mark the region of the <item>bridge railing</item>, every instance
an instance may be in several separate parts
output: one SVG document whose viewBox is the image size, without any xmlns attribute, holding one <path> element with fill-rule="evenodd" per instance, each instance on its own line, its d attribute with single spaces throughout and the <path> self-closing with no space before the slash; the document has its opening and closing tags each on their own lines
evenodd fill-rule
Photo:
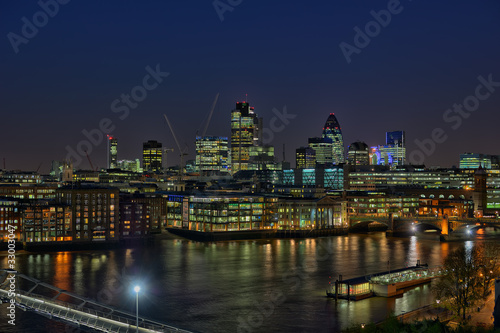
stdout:
<svg viewBox="0 0 500 333">
<path fill-rule="evenodd" d="M 132 326 L 135 330 L 136 324 L 136 320 L 134 315 L 115 310 L 123 315 L 119 315 L 105 312 L 53 299 L 40 295 L 33 295 L 24 291 L 19 291 L 16 295 L 18 303 L 25 307 L 32 308 L 69 321 L 76 323 L 84 324 L 94 328 L 113 328 L 113 332 L 127 332 Z M 139 317 L 139 328 L 143 328 L 154 331 L 167 332 L 189 332 L 184 330 L 160 323 L 148 322 L 149 320 Z M 112 321 L 117 323 L 106 322 L 106 320 Z M 128 319 L 123 314 L 129 317 Z M 116 325 L 118 323 L 123 325 Z"/>
</svg>

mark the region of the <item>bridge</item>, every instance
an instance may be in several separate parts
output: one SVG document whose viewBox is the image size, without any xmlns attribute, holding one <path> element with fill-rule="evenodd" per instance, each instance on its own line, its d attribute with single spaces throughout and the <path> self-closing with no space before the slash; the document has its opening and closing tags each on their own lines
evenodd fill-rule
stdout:
<svg viewBox="0 0 500 333">
<path fill-rule="evenodd" d="M 0 269 L 0 299 L 4 302 L 9 302 L 19 308 L 25 311 L 31 311 L 54 320 L 62 321 L 77 327 L 83 327 L 104 332 L 139 332 L 143 333 L 166 332 L 188 333 L 190 332 L 139 316 L 139 326 L 136 325 L 136 314 L 129 313 L 61 289 L 25 275 L 11 269 Z M 42 288 L 52 296 L 42 295 L 35 293 Z M 18 286 L 29 286 L 29 290 L 22 290 Z M 61 301 L 62 297 L 69 301 Z"/>
<path fill-rule="evenodd" d="M 445 216 L 431 217 L 420 216 L 412 217 L 398 217 L 394 218 L 391 216 L 350 216 L 350 226 L 349 230 L 352 232 L 361 231 L 367 231 L 370 225 L 376 224 L 386 226 L 388 231 L 394 233 L 404 233 L 413 234 L 416 232 L 422 232 L 430 230 L 434 230 L 442 235 L 459 234 L 467 235 L 472 233 L 478 229 L 485 228 L 493 228 L 500 231 L 500 222 L 498 219 L 484 218 L 457 218 L 453 217 L 449 218 Z"/>
</svg>

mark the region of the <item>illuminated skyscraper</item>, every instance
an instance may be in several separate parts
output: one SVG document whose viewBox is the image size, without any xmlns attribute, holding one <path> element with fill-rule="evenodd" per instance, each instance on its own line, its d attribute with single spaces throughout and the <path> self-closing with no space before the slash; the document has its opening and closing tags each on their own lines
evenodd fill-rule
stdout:
<svg viewBox="0 0 500 333">
<path fill-rule="evenodd" d="M 143 143 L 143 168 L 144 172 L 160 172 L 162 169 L 162 143 L 152 140 L 150 141 Z"/>
<path fill-rule="evenodd" d="M 327 137 L 323 137 L 321 138 L 309 138 L 308 143 L 309 147 L 313 149 L 315 152 L 316 164 L 325 165 L 331 165 L 333 162 L 333 140 Z"/>
<path fill-rule="evenodd" d="M 250 107 L 248 102 L 237 102 L 236 107 L 231 113 L 231 170 L 233 174 L 241 170 L 248 170 L 250 158 L 250 147 L 259 145 L 260 130 L 259 125 L 263 123 L 258 119 L 253 107 Z"/>
<path fill-rule="evenodd" d="M 310 147 L 301 147 L 296 149 L 296 168 L 299 169 L 310 169 L 315 168 L 316 164 L 316 154 L 314 149 Z"/>
<path fill-rule="evenodd" d="M 382 145 L 374 147 L 372 147 L 371 156 L 371 164 L 385 165 L 389 165 L 393 167 L 400 165 L 404 165 L 406 161 L 406 140 L 404 131 L 395 131 L 391 132 L 386 132 L 386 145 Z"/>
<path fill-rule="evenodd" d="M 368 165 L 370 164 L 369 157 L 369 151 L 368 146 L 363 142 L 359 142 L 359 141 L 351 144 L 348 149 L 348 161 L 349 165 L 355 166 L 358 165 Z"/>
<path fill-rule="evenodd" d="M 330 113 L 328 118 L 323 129 L 322 138 L 328 138 L 332 140 L 332 162 L 335 164 L 345 163 L 345 151 L 342 132 L 339 123 L 334 114 L 335 113 Z"/>
<path fill-rule="evenodd" d="M 108 135 L 108 151 L 107 168 L 110 169 L 114 169 L 118 167 L 117 162 L 117 138 L 112 136 Z"/>
<path fill-rule="evenodd" d="M 229 171 L 228 166 L 228 138 L 224 137 L 206 136 L 204 137 L 196 136 L 196 165 L 200 173 L 201 174 L 226 173 Z"/>
</svg>

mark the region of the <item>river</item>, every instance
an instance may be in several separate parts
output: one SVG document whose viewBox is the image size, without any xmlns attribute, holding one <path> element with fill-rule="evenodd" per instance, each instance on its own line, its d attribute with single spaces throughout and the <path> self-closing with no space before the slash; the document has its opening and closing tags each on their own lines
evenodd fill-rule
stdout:
<svg viewBox="0 0 500 333">
<path fill-rule="evenodd" d="M 392 311 L 398 314 L 429 304 L 433 299 L 429 284 L 417 287 L 397 298 L 376 297 L 356 302 L 326 298 L 325 294 L 330 278 L 334 281 L 340 273 L 345 279 L 392 269 L 415 265 L 418 260 L 431 266 L 441 265 L 447 254 L 462 243 L 443 243 L 415 238 L 386 238 L 384 232 L 308 239 L 284 239 L 200 243 L 174 237 L 156 240 L 152 245 L 136 248 L 95 251 L 54 252 L 41 254 L 19 251 L 16 255 L 16 268 L 19 272 L 58 287 L 99 301 L 135 313 L 135 293 L 132 289 L 136 283 L 142 286 L 139 296 L 139 314 L 177 327 L 200 332 L 336 332 L 351 325 L 381 321 Z M 3 304 L 0 309 L 0 332 L 77 332 L 65 325 L 19 309 L 16 312 L 16 327 L 7 323 L 7 305 Z M 7 258 L 4 251 L 0 256 L 0 267 L 7 267 Z"/>
</svg>

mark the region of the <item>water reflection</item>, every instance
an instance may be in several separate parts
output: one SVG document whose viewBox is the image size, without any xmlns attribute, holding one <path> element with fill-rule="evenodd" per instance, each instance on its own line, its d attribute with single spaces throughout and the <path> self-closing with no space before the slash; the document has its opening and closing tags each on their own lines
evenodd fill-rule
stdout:
<svg viewBox="0 0 500 333">
<path fill-rule="evenodd" d="M 388 260 L 392 269 L 413 265 L 419 260 L 430 265 L 441 265 L 444 257 L 461 243 L 442 243 L 414 238 L 406 239 L 386 238 L 383 233 L 309 239 L 242 241 L 211 243 L 199 243 L 177 239 L 158 240 L 152 247 L 137 249 L 121 249 L 91 252 L 65 252 L 46 254 L 22 254 L 17 257 L 18 269 L 23 273 L 83 296 L 96 298 L 101 295 L 104 302 L 134 312 L 135 301 L 129 287 L 135 281 L 142 281 L 144 287 L 140 312 L 149 317 L 191 330 L 203 332 L 225 331 L 237 331 L 239 318 L 247 320 L 267 306 L 262 325 L 254 331 L 280 332 L 291 331 L 337 331 L 350 325 L 382 320 L 393 310 L 397 315 L 433 302 L 429 284 L 420 286 L 397 298 L 377 297 L 357 302 L 329 299 L 324 296 L 330 279 L 335 281 L 341 273 L 345 279 L 387 270 Z M 274 304 L 277 294 L 282 294 L 282 302 Z M 6 257 L 0 257 L 0 264 L 6 266 Z"/>
</svg>

